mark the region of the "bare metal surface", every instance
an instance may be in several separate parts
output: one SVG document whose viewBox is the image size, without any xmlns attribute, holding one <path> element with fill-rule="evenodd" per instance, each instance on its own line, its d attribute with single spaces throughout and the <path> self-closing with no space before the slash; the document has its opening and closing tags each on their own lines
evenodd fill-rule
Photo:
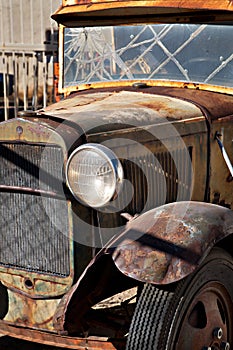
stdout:
<svg viewBox="0 0 233 350">
<path fill-rule="evenodd" d="M 183 202 L 163 206 L 157 209 L 152 210 L 129 222 L 126 231 L 115 241 L 111 245 L 118 245 L 113 254 L 113 258 L 116 265 L 123 273 L 130 277 L 140 281 L 158 284 L 167 284 L 182 279 L 196 269 L 215 243 L 223 238 L 233 233 L 233 212 L 228 209 L 203 203 L 191 202 L 189 203 Z"/>
<path fill-rule="evenodd" d="M 105 92 L 97 92 L 90 95 L 78 95 L 70 99 L 67 99 L 45 109 L 41 114 L 48 114 L 56 116 L 64 116 L 64 118 L 77 123 L 89 134 L 91 129 L 95 128 L 96 132 L 109 131 L 112 126 L 115 129 L 125 128 L 124 125 L 130 127 L 135 127 L 159 124 L 166 124 L 168 120 L 173 122 L 202 117 L 204 119 L 201 110 L 191 103 L 174 98 L 137 92 L 120 91 L 119 93 Z M 116 118 L 115 110 L 119 111 Z"/>
<path fill-rule="evenodd" d="M 4 318 L 4 321 L 8 322 L 15 325 L 24 327 L 28 327 L 52 331 L 53 327 L 52 319 L 60 299 L 38 300 L 32 299 L 24 296 L 18 293 L 13 292 L 10 290 L 8 290 L 8 298 L 9 306 L 7 314 Z"/>
<path fill-rule="evenodd" d="M 133 88 L 133 81 L 127 82 L 115 82 L 95 84 L 91 86 L 87 85 L 82 87 L 88 89 L 85 91 L 81 91 L 72 96 L 72 98 L 66 99 L 44 109 L 38 112 L 43 115 L 51 115 L 70 120 L 74 120 L 74 113 L 80 112 L 92 104 L 95 104 L 95 108 L 101 107 L 101 103 L 106 99 L 117 94 L 122 91 L 132 91 L 143 97 L 145 92 L 147 96 L 153 94 L 174 97 L 182 100 L 191 101 L 195 104 L 203 108 L 204 111 L 209 111 L 208 116 L 214 119 L 227 116 L 233 114 L 233 98 L 226 89 L 219 87 L 215 90 L 220 94 L 208 91 L 203 91 L 203 89 L 207 89 L 200 84 L 190 84 L 177 82 L 176 84 L 172 84 L 172 82 L 167 82 L 167 84 L 162 84 L 165 82 L 158 82 L 153 84 L 152 81 L 148 82 L 148 86 L 144 91 Z M 214 87 L 207 86 L 209 90 Z M 156 107 L 156 102 L 154 106 L 155 109 L 161 106 Z M 152 104 L 149 108 L 153 108 Z"/>
</svg>

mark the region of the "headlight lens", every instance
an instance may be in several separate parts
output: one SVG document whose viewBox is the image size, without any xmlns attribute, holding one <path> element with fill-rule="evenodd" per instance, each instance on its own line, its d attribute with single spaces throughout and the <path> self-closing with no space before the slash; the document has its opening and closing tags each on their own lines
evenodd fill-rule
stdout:
<svg viewBox="0 0 233 350">
<path fill-rule="evenodd" d="M 68 160 L 66 172 L 67 182 L 70 189 L 74 196 L 81 202 L 92 207 L 99 207 L 103 206 L 109 202 L 115 197 L 119 190 L 123 180 L 123 170 L 120 162 L 114 153 L 108 148 L 102 145 L 96 144 L 87 144 L 79 147 L 72 153 Z"/>
</svg>

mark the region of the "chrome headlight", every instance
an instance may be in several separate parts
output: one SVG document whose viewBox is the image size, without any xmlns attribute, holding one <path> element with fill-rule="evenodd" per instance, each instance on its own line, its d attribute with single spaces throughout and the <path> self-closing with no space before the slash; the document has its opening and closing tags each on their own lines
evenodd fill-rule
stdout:
<svg viewBox="0 0 233 350">
<path fill-rule="evenodd" d="M 68 160 L 66 171 L 66 175 L 68 186 L 74 196 L 81 202 L 92 207 L 99 207 L 103 206 L 114 199 L 119 190 L 123 180 L 123 170 L 120 162 L 115 154 L 108 148 L 99 144 L 93 144 L 86 144 L 79 147 L 71 154 Z"/>
</svg>

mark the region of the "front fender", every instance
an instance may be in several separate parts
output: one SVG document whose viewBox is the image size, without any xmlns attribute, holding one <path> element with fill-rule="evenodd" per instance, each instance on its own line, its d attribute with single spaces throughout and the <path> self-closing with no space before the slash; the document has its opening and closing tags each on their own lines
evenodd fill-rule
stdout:
<svg viewBox="0 0 233 350">
<path fill-rule="evenodd" d="M 126 228 L 119 236 L 100 251 L 87 267 L 80 278 L 64 296 L 61 301 L 54 316 L 54 327 L 61 334 L 69 334 L 83 331 L 85 327 L 85 316 L 92 305 L 112 295 L 137 285 L 139 281 L 163 285 L 174 282 L 185 277 L 195 270 L 215 244 L 222 239 L 233 233 L 233 212 L 229 209 L 210 204 L 195 202 L 179 202 L 162 206 L 147 212 L 128 222 Z"/>
<path fill-rule="evenodd" d="M 204 259 L 215 244 L 227 236 L 233 233 L 233 211 L 223 207 L 211 204 L 198 202 L 178 202 L 165 205 L 151 210 L 128 222 L 126 229 L 116 240 L 112 241 L 107 251 L 111 253 L 115 264 L 122 273 L 138 281 L 162 285 L 171 283 L 179 280 L 185 277 L 195 270 Z"/>
</svg>

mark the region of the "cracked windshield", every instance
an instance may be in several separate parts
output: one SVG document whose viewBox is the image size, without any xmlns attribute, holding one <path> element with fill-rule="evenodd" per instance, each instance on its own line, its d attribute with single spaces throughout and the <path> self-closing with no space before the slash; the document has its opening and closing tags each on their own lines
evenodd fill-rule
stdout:
<svg viewBox="0 0 233 350">
<path fill-rule="evenodd" d="M 129 26 L 80 28 L 66 28 L 64 32 L 64 88 L 84 83 L 142 79 L 185 81 L 233 87 L 233 48 L 231 44 L 232 30 L 230 26 L 214 25 L 191 25 L 183 24 L 161 25 L 151 25 Z"/>
</svg>

